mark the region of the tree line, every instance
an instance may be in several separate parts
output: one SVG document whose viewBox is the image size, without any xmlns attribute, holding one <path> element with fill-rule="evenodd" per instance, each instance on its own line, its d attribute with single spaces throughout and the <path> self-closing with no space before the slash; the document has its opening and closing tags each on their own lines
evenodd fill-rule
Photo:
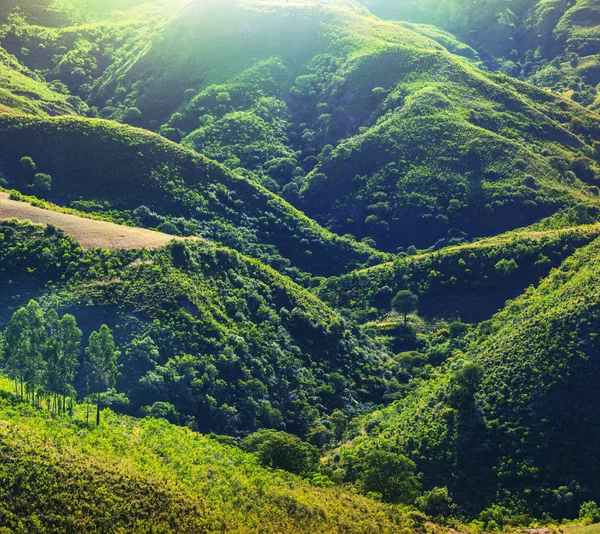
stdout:
<svg viewBox="0 0 600 534">
<path fill-rule="evenodd" d="M 45 315 L 39 303 L 33 300 L 14 313 L 0 339 L 0 360 L 3 370 L 15 383 L 15 394 L 39 407 L 45 399 L 48 407 L 56 413 L 67 413 L 67 400 L 71 401 L 76 395 L 74 383 L 79 366 L 83 334 L 74 316 L 69 314 L 59 317 L 57 310 L 51 309 Z M 99 330 L 91 333 L 84 354 L 82 372 L 88 393 L 96 393 L 97 399 L 96 424 L 100 425 L 100 393 L 115 386 L 117 374 L 117 361 L 119 354 L 110 328 L 106 325 L 102 325 Z"/>
</svg>

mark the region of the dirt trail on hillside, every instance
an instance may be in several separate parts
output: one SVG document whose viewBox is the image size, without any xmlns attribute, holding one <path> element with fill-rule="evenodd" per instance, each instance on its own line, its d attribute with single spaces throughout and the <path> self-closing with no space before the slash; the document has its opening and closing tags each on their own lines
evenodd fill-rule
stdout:
<svg viewBox="0 0 600 534">
<path fill-rule="evenodd" d="M 101 248 L 118 250 L 125 249 L 133 249 L 154 248 L 162 246 L 175 239 L 182 239 L 175 236 L 145 229 L 129 227 L 103 221 L 94 220 L 48 210 L 32 206 L 28 203 L 10 200 L 7 193 L 0 192 L 0 220 L 15 218 L 45 225 L 50 224 L 62 229 L 68 235 L 73 238 L 85 249 Z"/>
</svg>

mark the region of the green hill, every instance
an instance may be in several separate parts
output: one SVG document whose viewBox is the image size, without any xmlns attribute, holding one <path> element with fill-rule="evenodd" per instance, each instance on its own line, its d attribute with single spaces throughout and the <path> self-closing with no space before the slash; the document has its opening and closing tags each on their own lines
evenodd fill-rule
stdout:
<svg viewBox="0 0 600 534">
<path fill-rule="evenodd" d="M 60 204 L 86 209 L 113 212 L 139 225 L 152 227 L 168 221 L 176 227 L 175 232 L 205 237 L 257 257 L 294 276 L 299 276 L 299 270 L 317 275 L 328 275 L 342 272 L 360 264 L 385 258 L 367 245 L 329 233 L 277 196 L 197 154 L 149 132 L 101 120 L 70 118 L 40 119 L 0 115 L 0 141 L 5 148 L 0 155 L 0 169 L 7 176 L 10 186 L 25 191 L 34 178 L 22 170 L 19 162 L 22 157 L 31 157 L 39 170 L 52 175 L 52 189 L 49 196 Z"/>
<path fill-rule="evenodd" d="M 86 337 L 105 322 L 113 329 L 123 356 L 118 363 L 122 373 L 116 388 L 128 396 L 130 403 L 120 407 L 134 414 L 146 413 L 156 402 L 173 404 L 172 420 L 205 431 L 216 431 L 236 434 L 262 428 L 283 428 L 303 436 L 319 419 L 340 408 L 351 412 L 364 409 L 398 386 L 393 373 L 397 366 L 391 357 L 306 290 L 256 260 L 249 259 L 233 251 L 200 242 L 175 242 L 166 248 L 147 251 L 85 251 L 58 230 L 13 221 L 0 222 L 0 272 L 4 281 L 0 289 L 0 324 L 6 325 L 12 313 L 31 299 L 39 300 L 46 307 L 75 315 Z M 80 396 L 87 392 L 83 377 L 76 383 Z"/>
<path fill-rule="evenodd" d="M 351 465 L 364 448 L 375 447 L 403 451 L 413 458 L 423 473 L 425 487 L 447 486 L 456 501 L 465 509 L 478 512 L 496 503 L 505 507 L 481 515 L 488 520 L 506 521 L 515 513 L 539 514 L 543 511 L 554 517 L 574 516 L 581 503 L 597 496 L 599 480 L 594 461 L 597 445 L 599 399 L 594 386 L 598 371 L 596 335 L 599 305 L 597 293 L 599 244 L 597 240 L 575 253 L 535 288 L 530 288 L 489 321 L 483 322 L 468 339 L 463 352 L 459 350 L 433 378 L 419 385 L 403 400 L 368 416 L 357 426 L 351 447 L 342 453 Z"/>
<path fill-rule="evenodd" d="M 139 78 L 149 81 L 135 87 L 142 121 L 151 102 L 167 102 L 158 93 L 189 86 L 190 90 L 180 96 L 180 109 L 160 128 L 162 134 L 219 161 L 281 194 L 334 232 L 375 239 L 379 247 L 393 252 L 398 246 L 429 246 L 449 235 L 474 237 L 493 234 L 528 224 L 585 200 L 595 201 L 595 191 L 587 186 L 595 183 L 594 139 L 598 137 L 598 116 L 570 102 L 505 77 L 483 74 L 471 61 L 449 53 L 430 36 L 456 52 L 476 59 L 448 35 L 418 26 L 380 21 L 350 2 L 343 5 L 271 2 L 250 4 L 232 3 L 226 23 L 204 3 L 196 3 L 170 22 L 161 40 L 129 71 L 128 84 Z M 219 51 L 198 55 L 197 50 Z"/>
<path fill-rule="evenodd" d="M 364 0 L 11 0 L 0 5 L 0 263 L 0 372 L 28 381 L 31 402 L 48 406 L 48 412 L 15 402 L 11 384 L 0 379 L 0 527 L 12 532 L 442 532 L 441 524 L 467 534 L 508 531 L 579 516 L 587 522 L 600 519 L 597 457 L 600 404 L 597 392 L 600 314 L 600 135 L 597 1 L 587 0 Z M 98 429 L 85 422 L 85 406 L 76 405 L 74 419 L 49 413 L 55 391 L 65 398 L 111 406 Z M 139 247 L 157 236 L 159 248 L 130 250 L 109 241 L 123 232 Z M 80 334 L 68 314 L 75 316 L 88 350 L 63 336 Z M 303 474 L 305 479 L 260 467 L 259 462 Z M 53 223 L 44 227 L 10 218 L 13 214 Z M 108 221 L 111 234 L 97 235 L 98 220 Z M 287 459 L 300 449 L 306 455 L 301 466 Z M 379 501 L 413 504 L 417 511 Z"/>
<path fill-rule="evenodd" d="M 562 92 L 565 96 L 594 109 L 598 109 L 598 56 L 600 52 L 600 10 L 595 0 L 532 0 L 502 1 L 486 0 L 482 2 L 452 0 L 448 1 L 432 0 L 421 2 L 410 0 L 362 0 L 363 4 L 379 17 L 400 20 L 405 20 L 436 25 L 455 34 L 458 38 L 476 49 L 491 69 L 498 69 L 509 75 L 532 81 L 537 85 Z"/>
<path fill-rule="evenodd" d="M 391 262 L 325 280 L 316 290 L 317 295 L 335 308 L 344 310 L 360 322 L 383 319 L 390 314 L 392 297 L 400 290 L 410 290 L 419 296 L 419 316 L 431 318 L 454 318 L 470 323 L 478 323 L 488 319 L 504 306 L 505 301 L 523 293 L 527 287 L 545 278 L 553 267 L 557 267 L 579 248 L 585 246 L 600 235 L 600 226 L 596 224 L 563 230 L 529 231 L 518 231 L 465 244 L 444 247 L 437 251 L 406 255 Z"/>
<path fill-rule="evenodd" d="M 214 532 L 313 532 L 357 532 L 364 533 L 397 532 L 399 528 L 413 529 L 416 525 L 405 508 L 382 504 L 337 488 L 319 488 L 290 474 L 261 467 L 255 456 L 179 427 L 154 419 L 135 420 L 105 412 L 103 427 L 93 429 L 86 425 L 83 407 L 76 409 L 75 418 L 51 416 L 49 412 L 11 401 L 11 382 L 2 379 L 0 406 L 0 490 L 2 497 L 0 508 L 0 528 L 16 534 L 34 532 L 179 532 L 183 533 Z"/>
<path fill-rule="evenodd" d="M 428 247 L 447 237 L 484 237 L 520 227 L 581 203 L 596 203 L 597 140 L 600 132 L 599 116 L 576 104 L 501 75 L 489 75 L 477 68 L 477 53 L 444 32 L 425 25 L 382 21 L 354 2 L 231 2 L 225 11 L 219 3 L 199 1 L 162 10 L 163 3 L 149 3 L 87 26 L 61 28 L 54 34 L 25 22 L 5 32 L 15 54 L 23 43 L 39 43 L 55 51 L 57 44 L 66 43 L 65 67 L 69 73 L 81 56 L 93 54 L 93 63 L 83 67 L 87 88 L 54 69 L 47 76 L 59 78 L 101 116 L 154 129 L 280 194 L 333 232 L 376 240 L 378 248 L 393 252 L 400 246 Z M 36 54 L 36 69 L 48 68 L 49 58 Z M 325 275 L 335 273 L 312 270 L 292 259 L 301 269 Z M 121 44 L 127 44 L 120 55 L 111 52 Z M 18 57 L 30 66 L 34 59 Z"/>
<path fill-rule="evenodd" d="M 4 49 L 0 48 L 0 105 L 24 113 L 43 116 L 76 114 L 75 109 L 70 105 L 66 96 L 55 92 L 40 78 L 19 63 L 15 57 L 7 53 Z"/>
</svg>

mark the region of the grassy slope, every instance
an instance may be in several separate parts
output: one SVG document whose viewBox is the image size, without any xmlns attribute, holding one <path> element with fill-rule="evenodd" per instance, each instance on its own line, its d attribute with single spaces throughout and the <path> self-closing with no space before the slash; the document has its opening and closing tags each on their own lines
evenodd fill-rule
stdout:
<svg viewBox="0 0 600 534">
<path fill-rule="evenodd" d="M 160 213 L 205 222 L 205 229 L 215 232 L 206 236 L 233 246 L 248 247 L 255 243 L 272 247 L 295 266 L 315 274 L 332 274 L 367 260 L 375 252 L 365 245 L 335 236 L 322 228 L 275 195 L 195 153 L 150 133 L 106 121 L 69 118 L 48 120 L 0 116 L 0 140 L 6 148 L 0 156 L 0 166 L 13 185 L 23 188 L 26 183 L 20 182 L 19 159 L 26 155 L 33 158 L 39 169 L 53 176 L 53 195 L 63 203 L 80 198 L 109 201 L 116 209 L 133 210 L 144 204 Z M 246 232 L 241 239 L 235 237 L 237 230 Z M 227 242 L 232 233 L 233 241 Z"/>
<path fill-rule="evenodd" d="M 462 354 L 457 354 L 437 378 L 424 384 L 405 400 L 367 417 L 353 446 L 359 448 L 367 444 L 399 448 L 411 453 L 425 474 L 426 486 L 449 486 L 460 505 L 479 511 L 493 501 L 503 501 L 511 507 L 536 514 L 544 510 L 555 517 L 575 516 L 580 503 L 597 495 L 599 477 L 594 459 L 597 447 L 599 400 L 595 383 L 598 370 L 597 332 L 600 319 L 600 302 L 597 289 L 600 276 L 600 242 L 596 240 L 575 253 L 541 283 L 507 305 L 505 309 L 480 326 L 466 355 L 484 367 L 483 380 L 474 387 L 474 401 L 467 397 L 460 401 L 456 395 L 458 383 L 454 373 L 464 365 Z M 569 499 L 560 497 L 570 491 Z"/>
<path fill-rule="evenodd" d="M 64 115 L 77 114 L 72 106 L 67 102 L 67 98 L 63 95 L 58 94 L 53 91 L 43 82 L 19 63 L 15 57 L 7 53 L 4 49 L 0 48 L 0 103 L 17 111 L 40 116 L 53 115 Z"/>
<path fill-rule="evenodd" d="M 119 225 L 109 222 L 79 217 L 75 215 L 62 213 L 34 206 L 24 202 L 11 200 L 8 194 L 0 192 L 0 219 L 4 220 L 14 218 L 31 221 L 38 224 L 52 225 L 61 229 L 80 244 L 85 249 L 101 248 L 108 249 L 136 249 L 152 248 L 165 245 L 177 237 L 159 232 Z"/>
<path fill-rule="evenodd" d="M 0 271 L 5 282 L 0 289 L 0 298 L 5 305 L 0 312 L 2 325 L 8 321 L 12 312 L 32 298 L 76 316 L 86 336 L 105 322 L 113 328 L 122 351 L 122 374 L 117 388 L 130 396 L 132 414 L 156 402 L 171 402 L 180 414 L 173 419 L 206 430 L 236 433 L 263 427 L 283 427 L 302 436 L 319 416 L 340 407 L 352 411 L 369 402 L 378 402 L 389 388 L 394 388 L 396 366 L 391 357 L 346 323 L 315 296 L 259 262 L 210 244 L 189 242 L 151 251 L 83 251 L 76 243 L 60 234 L 37 226 L 8 222 L 1 222 Z M 137 354 L 133 343 L 148 336 L 156 343 L 157 354 Z M 333 372 L 346 377 L 336 391 L 328 383 Z M 79 393 L 85 393 L 84 382 L 78 382 Z"/>
<path fill-rule="evenodd" d="M 0 526 L 18 534 L 29 532 L 195 532 L 284 532 L 289 533 L 312 532 L 397 532 L 398 528 L 413 526 L 404 509 L 378 503 L 338 489 L 319 489 L 291 475 L 261 468 L 254 457 L 182 428 L 152 419 L 136 420 L 104 412 L 104 425 L 97 429 L 86 427 L 83 407 L 77 408 L 75 420 L 54 418 L 44 411 L 10 402 L 11 384 L 2 379 L 0 406 L 0 474 L 2 501 L 0 505 Z"/>
</svg>

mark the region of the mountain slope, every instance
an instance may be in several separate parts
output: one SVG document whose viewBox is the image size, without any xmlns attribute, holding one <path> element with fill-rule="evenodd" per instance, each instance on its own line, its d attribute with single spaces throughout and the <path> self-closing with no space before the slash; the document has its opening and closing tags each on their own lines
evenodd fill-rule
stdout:
<svg viewBox="0 0 600 534">
<path fill-rule="evenodd" d="M 349 459 L 363 447 L 375 446 L 407 451 L 417 462 L 429 487 L 447 485 L 457 502 L 467 510 L 478 512 L 496 502 L 516 513 L 548 513 L 555 517 L 573 516 L 581 503 L 597 495 L 599 478 L 594 460 L 597 448 L 599 401 L 595 384 L 599 370 L 597 338 L 600 304 L 597 289 L 600 272 L 600 242 L 596 240 L 575 253 L 536 287 L 528 289 L 524 295 L 508 303 L 505 309 L 479 326 L 466 348 L 466 354 L 456 353 L 436 378 L 416 387 L 414 392 L 394 405 L 368 416 L 360 426 L 361 433 L 354 439 Z"/>
<path fill-rule="evenodd" d="M 400 20 L 406 20 L 437 25 L 453 33 L 480 52 L 487 65 L 494 70 L 499 69 L 507 74 L 529 80 L 542 87 L 547 87 L 562 93 L 567 97 L 597 110 L 598 59 L 600 52 L 600 10 L 595 0 L 527 0 L 468 2 L 430 0 L 423 3 L 410 0 L 365 0 L 361 2 L 379 17 Z"/>
<path fill-rule="evenodd" d="M 154 134 L 105 121 L 70 118 L 39 119 L 0 115 L 0 141 L 6 149 L 0 156 L 0 168 L 7 177 L 11 186 L 24 191 L 33 179 L 21 169 L 19 162 L 23 156 L 31 157 L 40 170 L 52 175 L 51 198 L 64 205 L 74 201 L 108 202 L 109 208 L 99 208 L 129 212 L 128 217 L 141 225 L 157 225 L 160 216 L 176 223 L 184 233 L 199 235 L 228 245 L 271 262 L 285 271 L 290 266 L 319 275 L 342 272 L 358 264 L 384 257 L 366 245 L 331 234 L 278 197 L 190 150 L 178 146 Z M 145 211 L 136 211 L 140 206 L 147 206 Z"/>
<path fill-rule="evenodd" d="M 341 5 L 301 3 L 233 3 L 228 27 L 200 2 L 170 23 L 169 31 L 186 39 L 186 46 L 178 48 L 179 60 L 166 66 L 153 59 L 152 50 L 131 73 L 131 81 L 152 67 L 153 79 L 146 87 L 151 102 L 154 84 L 164 90 L 175 80 L 184 88 L 187 72 L 205 72 L 200 67 L 184 71 L 181 66 L 206 60 L 196 53 L 206 42 L 237 59 L 232 63 L 208 54 L 215 70 L 226 64 L 229 70 L 202 79 L 200 92 L 171 117 L 159 131 L 280 192 L 318 221 L 337 232 L 375 239 L 380 247 L 391 251 L 402 245 L 428 246 L 445 237 L 491 235 L 533 222 L 560 209 L 585 201 L 596 202 L 593 185 L 597 166 L 593 144 L 600 132 L 598 116 L 575 104 L 505 77 L 485 74 L 467 60 L 451 54 L 419 28 L 379 20 L 350 3 Z M 158 57 L 175 53 L 176 42 L 166 36 L 153 53 Z M 252 31 L 263 35 L 260 53 L 245 54 L 245 39 L 255 42 Z M 296 25 L 284 34 L 293 45 L 285 49 L 279 22 Z M 289 57 L 303 36 L 311 44 Z M 305 27 L 309 19 L 320 37 L 313 39 Z M 208 33 L 199 28 L 211 20 L 214 24 Z M 456 43 L 437 37 L 458 51 Z M 229 38 L 236 27 L 238 36 Z"/>
<path fill-rule="evenodd" d="M 171 420 L 203 430 L 239 434 L 263 427 L 284 429 L 303 436 L 317 420 L 340 408 L 352 413 L 366 409 L 396 387 L 396 364 L 390 356 L 305 289 L 261 263 L 224 248 L 201 242 L 175 242 L 166 248 L 147 251 L 83 251 L 79 245 L 54 228 L 8 221 L 0 223 L 0 272 L 5 283 L 0 288 L 0 299 L 6 304 L 0 311 L 0 322 L 5 326 L 14 310 L 35 298 L 47 308 L 57 308 L 62 312 L 76 316 L 86 337 L 106 322 L 114 331 L 122 353 L 117 389 L 128 396 L 131 404 L 120 407 L 134 414 L 147 413 L 155 403 L 170 403 L 174 408 Z M 83 376 L 77 383 L 78 394 L 85 396 L 88 389 Z"/>
<path fill-rule="evenodd" d="M 379 503 L 336 488 L 318 488 L 290 474 L 261 467 L 254 456 L 190 431 L 153 419 L 135 420 L 104 412 L 104 425 L 98 429 L 86 426 L 84 407 L 76 409 L 75 419 L 56 417 L 26 405 L 11 403 L 11 383 L 2 379 L 0 406 L 0 475 L 2 498 L 0 509 L 0 527 L 15 533 L 38 532 L 185 532 L 255 532 L 258 528 L 266 532 L 358 532 L 365 533 L 396 532 L 399 527 L 414 528 L 406 509 Z"/>
<path fill-rule="evenodd" d="M 401 246 L 429 247 L 441 239 L 488 236 L 526 225 L 581 203 L 597 203 L 596 178 L 600 116 L 572 102 L 503 76 L 486 74 L 477 68 L 477 55 L 447 34 L 427 27 L 380 20 L 354 2 L 229 2 L 226 18 L 220 4 L 197 0 L 178 13 L 174 8 L 156 27 L 162 38 L 153 38 L 133 30 L 124 37 L 117 32 L 123 20 L 137 28 L 141 23 L 135 10 L 127 11 L 119 23 L 104 21 L 109 42 L 129 37 L 129 51 L 98 78 L 90 71 L 93 84 L 86 103 L 98 106 L 100 115 L 150 127 L 280 194 L 334 232 L 375 240 L 379 248 L 392 252 Z M 86 39 L 87 47 L 100 47 L 96 33 L 84 27 L 72 31 Z M 335 274 L 311 269 L 295 257 L 291 262 L 316 274 Z M 73 52 L 76 59 L 86 49 L 83 44 Z M 73 92 L 80 86 L 64 78 Z M 44 33 L 25 28 L 43 40 Z"/>
</svg>

